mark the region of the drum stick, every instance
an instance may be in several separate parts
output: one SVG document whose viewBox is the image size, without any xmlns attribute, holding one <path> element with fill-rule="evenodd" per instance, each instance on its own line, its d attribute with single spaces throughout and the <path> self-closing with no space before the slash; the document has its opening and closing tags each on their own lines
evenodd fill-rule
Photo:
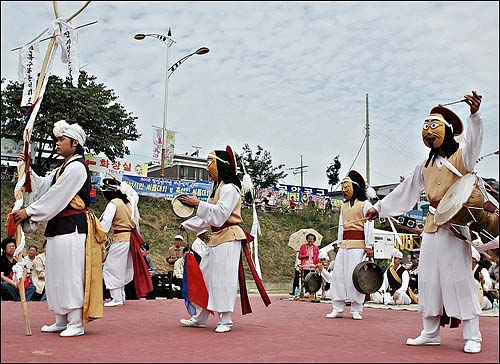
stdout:
<svg viewBox="0 0 500 364">
<path fill-rule="evenodd" d="M 441 104 L 438 104 L 438 106 L 446 106 L 459 103 L 464 102 L 466 102 L 466 99 L 465 98 L 457 101 Z"/>
</svg>

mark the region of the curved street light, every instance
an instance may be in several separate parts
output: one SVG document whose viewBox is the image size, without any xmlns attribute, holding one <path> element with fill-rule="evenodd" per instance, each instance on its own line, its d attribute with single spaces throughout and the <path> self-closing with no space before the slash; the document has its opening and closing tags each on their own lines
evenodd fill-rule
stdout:
<svg viewBox="0 0 500 364">
<path fill-rule="evenodd" d="M 150 33 L 149 34 L 139 33 L 134 36 L 134 39 L 139 40 L 143 40 L 147 37 L 155 38 L 161 41 L 167 45 L 167 62 L 166 60 L 167 68 L 165 86 L 164 115 L 162 129 L 162 141 L 161 164 L 161 169 L 160 176 L 162 179 L 165 175 L 164 165 L 165 163 L 166 137 L 165 135 L 166 131 L 167 111 L 168 101 L 168 80 L 174 71 L 185 61 L 189 58 L 194 55 L 203 55 L 209 52 L 209 48 L 205 47 L 202 47 L 195 51 L 183 57 L 171 66 L 169 66 L 170 62 L 170 48 L 175 41 L 171 39 L 171 32 L 170 27 L 166 36 L 160 34 Z"/>
</svg>

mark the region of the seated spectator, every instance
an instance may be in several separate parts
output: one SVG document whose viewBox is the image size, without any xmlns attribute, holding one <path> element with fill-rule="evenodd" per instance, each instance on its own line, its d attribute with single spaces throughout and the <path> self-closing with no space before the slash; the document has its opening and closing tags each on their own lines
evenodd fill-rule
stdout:
<svg viewBox="0 0 500 364">
<path fill-rule="evenodd" d="M 316 272 L 320 273 L 321 276 L 324 283 L 326 282 L 329 286 L 327 290 L 325 285 L 325 295 L 323 299 L 328 299 L 332 300 L 332 305 L 334 304 L 333 299 L 333 290 L 331 289 L 334 277 L 333 276 L 333 262 L 326 264 L 325 259 L 320 263 L 315 266 Z M 346 304 L 350 305 L 350 301 L 346 300 Z M 338 251 L 338 244 L 333 246 L 337 246 Z M 334 305 L 332 309 L 335 309 Z"/>
<path fill-rule="evenodd" d="M 330 262 L 328 267 L 328 271 L 333 271 L 335 259 L 340 247 L 338 241 L 334 241 L 332 244 L 333 249 L 329 250 L 327 254 L 328 254 Z"/>
<path fill-rule="evenodd" d="M 34 260 L 33 266 L 32 277 L 32 281 L 36 289 L 36 291 L 33 296 L 33 300 L 38 301 L 46 301 L 45 284 L 45 276 L 46 254 L 46 246 L 47 242 L 45 241 L 42 246 L 43 252 L 37 255 Z"/>
<path fill-rule="evenodd" d="M 28 249 L 27 255 L 23 257 L 23 261 L 24 261 L 27 272 L 27 276 L 28 278 L 32 279 L 32 274 L 34 263 L 38 248 L 34 245 L 30 245 Z"/>
<path fill-rule="evenodd" d="M 488 270 L 491 279 L 494 286 L 493 288 L 498 291 L 499 289 L 499 276 L 500 278 L 499 269 L 499 259 L 497 258 Z"/>
<path fill-rule="evenodd" d="M 183 238 L 182 235 L 176 235 L 174 238 L 174 246 L 171 246 L 168 251 L 166 257 L 166 262 L 168 263 L 167 268 L 167 272 L 170 272 L 174 270 L 174 265 L 177 260 L 182 256 L 183 247 L 182 246 L 183 242 Z"/>
<path fill-rule="evenodd" d="M 324 300 L 327 298 L 327 293 L 330 289 L 330 281 L 326 280 L 324 276 L 322 276 L 322 283 L 321 287 L 322 291 L 321 295 L 321 299 Z M 327 254 L 328 253 L 320 253 L 319 255 L 320 263 L 324 269 L 328 271 L 329 265 L 330 265 L 329 258 Z"/>
<path fill-rule="evenodd" d="M 12 268 L 17 264 L 14 254 L 16 247 L 16 239 L 7 237 L 3 239 L 1 244 L 2 250 L 2 254 L 0 258 L 0 275 L 2 286 L 2 299 L 9 300 L 20 301 L 21 299 L 19 293 L 18 281 L 13 278 L 13 272 Z M 25 297 L 26 301 L 30 301 L 35 291 L 35 286 L 26 280 L 25 285 Z"/>
<path fill-rule="evenodd" d="M 418 272 L 419 258 L 419 254 L 415 253 L 411 255 L 411 259 L 410 259 L 412 264 L 410 268 L 408 269 L 409 277 L 410 277 L 409 288 L 414 292 L 412 293 L 418 294 Z"/>
<path fill-rule="evenodd" d="M 146 299 L 156 299 L 158 283 L 159 281 L 156 268 L 154 263 L 152 259 L 149 255 L 149 244 L 146 242 L 144 242 L 141 247 L 141 250 L 143 254 L 152 280 L 153 290 L 147 294 Z"/>
<path fill-rule="evenodd" d="M 400 305 L 409 305 L 412 301 L 408 293 L 408 287 L 410 279 L 408 272 L 401 264 L 404 255 L 398 249 L 392 254 L 393 260 L 393 265 L 388 268 L 384 274 L 383 284 L 380 290 L 371 295 L 372 300 L 376 302 L 391 305 L 395 304 Z"/>
<path fill-rule="evenodd" d="M 184 247 L 182 251 L 182 256 L 176 261 L 174 265 L 173 278 L 173 290 L 180 290 L 182 294 L 182 284 L 184 265 L 184 258 L 187 252 L 190 250 L 189 247 Z"/>
<path fill-rule="evenodd" d="M 479 264 L 481 257 L 480 253 L 472 246 L 472 270 L 475 281 L 478 288 L 478 297 L 480 305 L 482 310 L 488 310 L 492 308 L 493 297 L 491 301 L 488 297 L 488 293 L 492 288 L 492 282 L 489 274 L 487 269 L 483 267 Z"/>
</svg>

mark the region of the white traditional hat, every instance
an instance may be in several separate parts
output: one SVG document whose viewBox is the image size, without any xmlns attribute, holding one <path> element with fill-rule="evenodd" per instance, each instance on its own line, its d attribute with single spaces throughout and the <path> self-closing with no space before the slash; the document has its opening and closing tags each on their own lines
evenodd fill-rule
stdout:
<svg viewBox="0 0 500 364">
<path fill-rule="evenodd" d="M 479 262 L 481 258 L 480 254 L 475 247 L 471 246 L 472 254 L 472 258 L 476 260 L 476 262 Z"/>
<path fill-rule="evenodd" d="M 203 230 L 197 233 L 197 236 L 201 236 L 203 234 L 208 232 L 208 230 L 207 229 L 203 229 Z"/>
<path fill-rule="evenodd" d="M 174 238 L 174 240 L 182 240 L 183 241 L 184 240 L 182 235 L 176 235 Z"/>
<path fill-rule="evenodd" d="M 321 252 L 318 257 L 320 260 L 323 259 L 329 259 L 329 258 L 326 252 Z"/>
<path fill-rule="evenodd" d="M 81 146 L 84 146 L 86 139 L 86 134 L 84 130 L 77 123 L 73 124 L 69 124 L 64 120 L 59 120 L 54 124 L 53 133 L 56 137 L 56 138 L 64 136 L 77 140 Z"/>
<path fill-rule="evenodd" d="M 398 250 L 394 250 L 392 254 L 393 259 L 394 258 L 398 258 L 403 259 L 403 254 L 402 252 Z"/>
</svg>

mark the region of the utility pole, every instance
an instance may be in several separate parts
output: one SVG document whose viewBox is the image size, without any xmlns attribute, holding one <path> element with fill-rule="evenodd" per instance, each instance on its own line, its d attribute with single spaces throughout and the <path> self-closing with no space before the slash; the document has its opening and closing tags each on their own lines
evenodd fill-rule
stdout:
<svg viewBox="0 0 500 364">
<path fill-rule="evenodd" d="M 301 174 L 301 183 L 300 198 L 302 198 L 303 180 L 303 174 L 308 171 L 303 169 L 308 167 L 309 166 L 304 166 L 303 163 L 303 157 L 301 154 L 300 157 L 301 162 L 300 167 L 296 167 L 288 168 L 288 170 L 292 170 L 292 173 L 295 175 L 299 173 Z"/>
<path fill-rule="evenodd" d="M 370 175 L 369 154 L 369 121 L 368 100 L 368 92 L 366 95 L 366 126 L 365 124 L 366 132 L 366 168 L 365 177 L 368 184 L 369 186 L 370 184 Z"/>
<path fill-rule="evenodd" d="M 197 149 L 190 155 L 193 156 L 197 156 L 198 158 L 199 154 L 199 150 L 203 148 L 199 146 L 192 145 L 192 148 Z"/>
</svg>

